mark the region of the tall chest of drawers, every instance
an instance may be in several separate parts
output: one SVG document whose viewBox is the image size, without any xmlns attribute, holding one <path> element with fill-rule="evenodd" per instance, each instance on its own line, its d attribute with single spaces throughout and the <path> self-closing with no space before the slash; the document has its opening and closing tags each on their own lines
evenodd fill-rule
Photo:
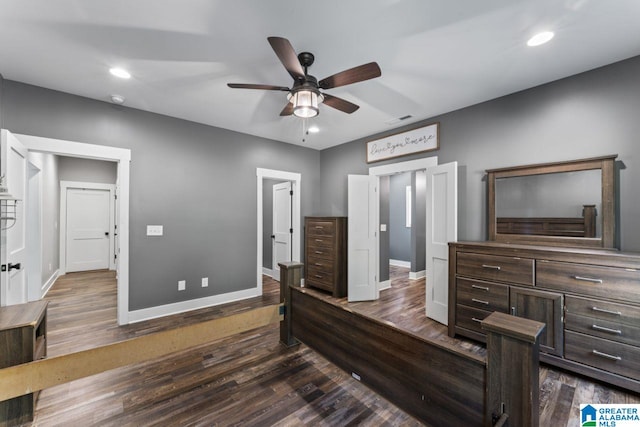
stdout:
<svg viewBox="0 0 640 427">
<path fill-rule="evenodd" d="M 541 361 L 639 392 L 640 388 L 640 255 L 613 251 L 520 245 L 491 242 L 450 243 L 449 286 L 449 336 L 459 335 L 485 341 L 479 322 L 495 310 L 544 322 L 548 326 L 541 336 Z"/>
<path fill-rule="evenodd" d="M 305 217 L 305 286 L 313 287 L 330 292 L 335 297 L 346 297 L 347 291 L 347 217 Z"/>
</svg>

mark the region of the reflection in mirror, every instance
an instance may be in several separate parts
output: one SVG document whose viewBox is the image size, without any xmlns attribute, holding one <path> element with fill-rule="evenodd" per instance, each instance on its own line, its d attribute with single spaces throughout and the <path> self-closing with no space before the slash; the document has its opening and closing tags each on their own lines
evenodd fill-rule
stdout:
<svg viewBox="0 0 640 427">
<path fill-rule="evenodd" d="M 497 178 L 495 182 L 496 225 L 498 233 L 549 236 L 581 237 L 598 238 L 602 237 L 602 220 L 596 214 L 601 211 L 601 171 L 597 169 L 567 172 Z"/>
<path fill-rule="evenodd" d="M 573 247 L 615 248 L 615 160 L 617 154 L 593 158 L 540 164 L 518 166 L 487 170 L 487 202 L 488 236 L 490 240 L 514 244 L 538 244 Z"/>
</svg>

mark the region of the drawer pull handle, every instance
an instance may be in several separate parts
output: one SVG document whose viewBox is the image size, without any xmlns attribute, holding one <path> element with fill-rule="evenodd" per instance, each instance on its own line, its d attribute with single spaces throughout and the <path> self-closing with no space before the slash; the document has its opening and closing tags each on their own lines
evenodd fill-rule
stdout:
<svg viewBox="0 0 640 427">
<path fill-rule="evenodd" d="M 486 304 L 484 305 L 489 305 L 489 302 L 487 301 L 477 299 L 473 298 L 472 297 L 472 301 L 477 303 Z"/>
<path fill-rule="evenodd" d="M 492 265 L 482 264 L 482 268 L 491 269 L 498 271 L 502 270 L 500 266 L 496 266 Z"/>
<path fill-rule="evenodd" d="M 594 278 L 579 276 L 575 275 L 576 276 L 572 276 L 575 280 L 584 281 L 592 283 L 597 283 L 602 284 L 603 282 L 603 280 Z"/>
<path fill-rule="evenodd" d="M 487 287 L 476 285 L 471 285 L 472 288 L 476 289 L 485 290 L 483 291 L 488 291 L 490 290 L 489 287 Z"/>
<path fill-rule="evenodd" d="M 319 251 L 315 251 L 316 254 L 323 254 L 323 252 Z"/>
<path fill-rule="evenodd" d="M 320 275 L 315 275 L 316 278 L 321 279 L 324 277 Z"/>
<path fill-rule="evenodd" d="M 595 324 L 594 324 L 592 325 L 592 329 L 599 331 L 606 332 L 619 335 L 622 335 L 622 332 L 623 331 L 600 326 Z"/>
<path fill-rule="evenodd" d="M 315 239 L 316 242 L 323 242 L 323 240 L 321 239 Z"/>
<path fill-rule="evenodd" d="M 483 320 L 474 317 L 473 316 L 471 320 L 475 322 L 481 323 L 482 321 Z"/>
<path fill-rule="evenodd" d="M 324 264 L 319 263 L 315 263 L 315 266 L 321 266 Z"/>
<path fill-rule="evenodd" d="M 593 351 L 592 349 L 592 354 L 605 358 L 612 360 L 619 361 L 623 360 L 622 359 L 620 356 L 616 356 L 601 352 L 594 349 Z"/>
<path fill-rule="evenodd" d="M 620 316 L 623 314 L 619 311 L 615 311 L 604 309 L 599 308 L 595 306 L 593 306 L 592 309 L 593 311 L 609 314 Z"/>
<path fill-rule="evenodd" d="M 315 226 L 315 229 L 322 229 L 325 227 L 321 226 Z"/>
</svg>

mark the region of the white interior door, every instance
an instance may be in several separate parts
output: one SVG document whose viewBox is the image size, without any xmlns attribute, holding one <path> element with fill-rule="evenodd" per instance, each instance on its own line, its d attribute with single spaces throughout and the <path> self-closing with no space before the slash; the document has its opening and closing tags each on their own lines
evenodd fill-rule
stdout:
<svg viewBox="0 0 640 427">
<path fill-rule="evenodd" d="M 283 182 L 273 186 L 273 209 L 272 248 L 272 270 L 274 274 L 274 279 L 279 280 L 280 276 L 278 263 L 283 262 L 291 261 L 292 231 L 292 187 L 291 182 Z"/>
<path fill-rule="evenodd" d="M 108 269 L 110 265 L 110 250 L 112 207 L 111 203 L 113 191 L 101 189 L 67 188 L 66 196 L 66 272 L 72 272 L 102 269 Z"/>
<path fill-rule="evenodd" d="M 2 283 L 0 287 L 1 291 L 0 300 L 1 305 L 12 305 L 27 302 L 27 274 L 26 262 L 27 258 L 26 241 L 26 192 L 28 164 L 27 150 L 19 140 L 8 131 L 3 129 L 1 132 L 0 169 L 5 178 L 5 184 L 8 193 L 19 200 L 13 209 L 8 206 L 6 201 L 2 201 L 2 218 L 12 218 L 0 220 L 2 227 L 1 257 L 2 271 L 0 275 Z"/>
<path fill-rule="evenodd" d="M 452 162 L 427 169 L 426 252 L 427 256 L 426 275 L 426 316 L 447 326 L 448 323 L 448 242 L 457 240 L 457 162 Z"/>
<path fill-rule="evenodd" d="M 375 219 L 374 214 L 377 208 L 375 194 L 374 176 L 348 175 L 348 301 L 357 301 L 374 300 L 379 298 L 379 292 L 376 282 L 376 261 L 376 252 L 374 248 L 375 238 Z"/>
</svg>

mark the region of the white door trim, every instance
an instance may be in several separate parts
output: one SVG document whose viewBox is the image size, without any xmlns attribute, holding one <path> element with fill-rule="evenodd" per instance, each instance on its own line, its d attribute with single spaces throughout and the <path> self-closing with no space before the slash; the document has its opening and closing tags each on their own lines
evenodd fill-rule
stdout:
<svg viewBox="0 0 640 427">
<path fill-rule="evenodd" d="M 28 208 L 25 214 L 27 222 L 27 248 L 29 264 L 28 264 L 27 285 L 28 301 L 34 301 L 41 299 L 43 295 L 42 270 L 42 256 L 43 252 L 42 239 L 42 225 L 43 221 L 42 212 L 42 178 L 41 174 L 42 166 L 38 161 L 31 156 L 28 156 L 28 165 L 29 171 L 27 187 L 28 199 Z"/>
<path fill-rule="evenodd" d="M 102 190 L 109 191 L 109 270 L 115 270 L 114 248 L 115 244 L 114 238 L 115 230 L 114 206 L 116 186 L 113 184 L 93 183 L 89 182 L 64 181 L 60 181 L 60 236 L 59 240 L 60 256 L 60 263 L 59 270 L 62 275 L 66 274 L 66 269 L 67 261 L 66 257 L 67 235 L 67 191 L 74 188 L 79 189 Z"/>
<path fill-rule="evenodd" d="M 118 232 L 119 246 L 119 258 L 117 286 L 117 312 L 118 324 L 122 325 L 130 323 L 129 314 L 129 208 L 130 186 L 130 172 L 131 150 L 127 149 L 48 138 L 28 135 L 17 134 L 16 137 L 26 146 L 28 150 L 59 155 L 117 162 L 117 179 L 119 203 L 119 228 Z"/>
<path fill-rule="evenodd" d="M 380 188 L 380 177 L 394 174 L 424 170 L 438 165 L 438 156 L 434 156 L 408 161 L 373 167 L 369 167 L 369 176 L 375 176 L 375 184 L 376 188 Z M 379 264 L 380 260 L 379 247 L 379 240 L 380 220 L 379 216 L 380 206 L 380 195 L 378 190 L 375 194 L 374 224 L 376 231 L 374 238 L 374 242 L 375 260 L 374 265 L 376 277 L 379 277 Z M 383 282 L 378 281 L 377 285 L 379 291 L 387 285 Z"/>
<path fill-rule="evenodd" d="M 301 193 L 301 174 L 297 173 L 275 170 L 260 168 L 256 168 L 257 184 L 257 262 L 256 267 L 257 273 L 256 286 L 261 296 L 262 294 L 262 274 L 263 250 L 263 179 L 275 179 L 285 181 L 291 181 L 292 185 L 293 195 L 292 206 L 293 210 L 292 215 L 292 226 L 293 230 L 292 239 L 292 261 L 300 262 L 300 257 L 301 223 L 300 219 L 301 211 L 300 207 Z"/>
</svg>

